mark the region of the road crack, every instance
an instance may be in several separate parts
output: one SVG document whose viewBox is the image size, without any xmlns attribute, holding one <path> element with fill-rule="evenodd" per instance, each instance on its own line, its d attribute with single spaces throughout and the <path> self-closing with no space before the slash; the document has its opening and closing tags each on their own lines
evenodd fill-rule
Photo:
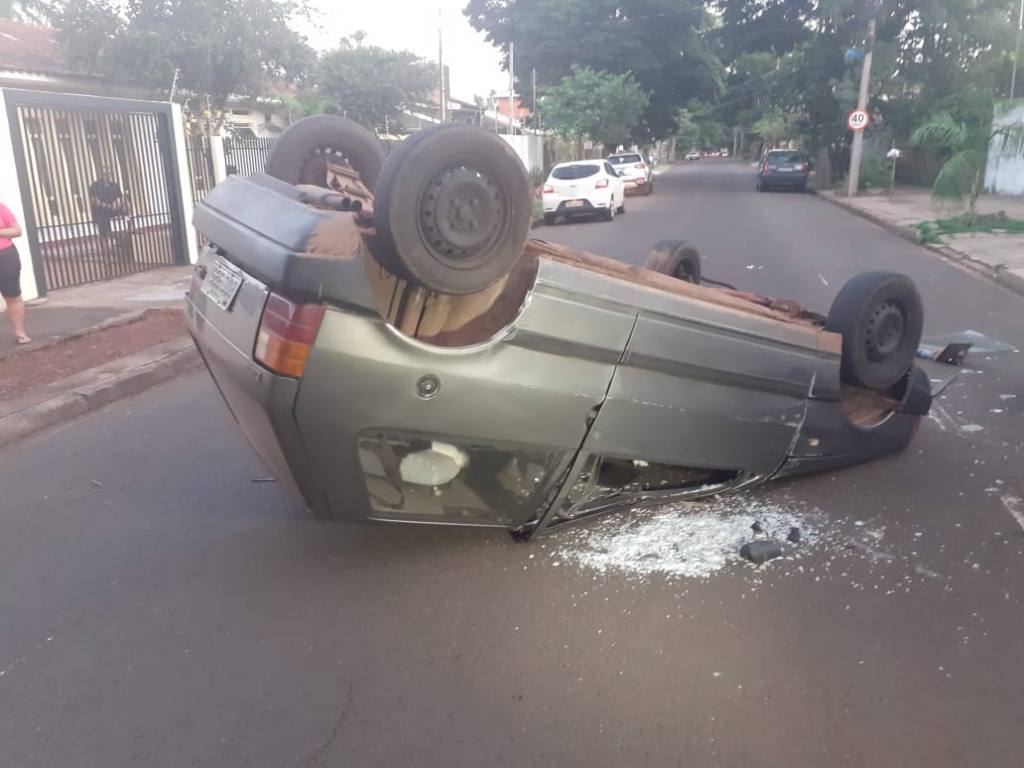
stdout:
<svg viewBox="0 0 1024 768">
<path fill-rule="evenodd" d="M 323 761 L 332 745 L 338 736 L 351 707 L 353 684 L 350 682 L 347 688 L 344 704 L 340 713 L 327 733 L 311 754 L 305 759 L 295 764 L 295 768 L 312 768 L 323 765 Z"/>
</svg>

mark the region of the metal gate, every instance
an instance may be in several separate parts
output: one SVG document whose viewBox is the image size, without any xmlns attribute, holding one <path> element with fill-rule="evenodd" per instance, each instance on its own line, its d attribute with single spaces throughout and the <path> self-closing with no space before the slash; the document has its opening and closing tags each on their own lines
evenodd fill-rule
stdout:
<svg viewBox="0 0 1024 768">
<path fill-rule="evenodd" d="M 26 202 L 26 231 L 32 250 L 39 292 L 99 281 L 162 266 L 186 262 L 180 195 L 172 147 L 170 104 L 9 90 L 6 98 L 23 198 Z"/>
<path fill-rule="evenodd" d="M 185 142 L 190 179 L 190 187 L 193 205 L 197 205 L 216 184 L 213 154 L 210 138 L 204 134 L 185 134 Z M 196 236 L 199 247 L 206 246 L 209 241 L 197 228 Z"/>
<path fill-rule="evenodd" d="M 224 144 L 225 162 L 228 175 L 236 174 L 246 176 L 264 173 L 268 156 L 275 139 L 271 137 L 260 137 L 245 139 L 230 137 L 225 137 Z"/>
</svg>

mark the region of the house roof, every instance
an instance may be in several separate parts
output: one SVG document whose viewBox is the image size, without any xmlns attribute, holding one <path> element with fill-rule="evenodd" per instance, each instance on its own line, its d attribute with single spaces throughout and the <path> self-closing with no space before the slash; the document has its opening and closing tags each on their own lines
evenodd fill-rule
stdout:
<svg viewBox="0 0 1024 768">
<path fill-rule="evenodd" d="M 56 30 L 48 27 L 32 25 L 10 20 L 0 19 L 0 71 L 10 71 L 68 75 L 78 75 L 64 61 L 56 37 Z"/>
</svg>

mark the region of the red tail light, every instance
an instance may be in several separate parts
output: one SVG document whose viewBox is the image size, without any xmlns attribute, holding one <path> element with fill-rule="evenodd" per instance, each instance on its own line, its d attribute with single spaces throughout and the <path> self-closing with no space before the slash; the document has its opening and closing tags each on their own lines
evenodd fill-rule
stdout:
<svg viewBox="0 0 1024 768">
<path fill-rule="evenodd" d="M 643 163 L 636 163 L 634 167 L 638 169 L 645 169 L 646 165 Z"/>
<path fill-rule="evenodd" d="M 269 369 L 284 376 L 301 377 L 304 371 L 310 350 L 320 329 L 325 309 L 323 304 L 296 304 L 276 294 L 270 294 L 263 312 L 256 342 L 255 359 Z"/>
<path fill-rule="evenodd" d="M 552 185 L 544 185 L 542 188 L 542 194 L 546 194 L 553 193 L 554 189 Z"/>
<path fill-rule="evenodd" d="M 762 166 L 761 173 L 765 174 L 769 173 L 769 166 L 767 162 L 765 162 Z"/>
<path fill-rule="evenodd" d="M 608 179 L 601 179 L 596 182 L 595 187 L 597 189 L 605 188 L 608 187 L 609 183 Z"/>
</svg>

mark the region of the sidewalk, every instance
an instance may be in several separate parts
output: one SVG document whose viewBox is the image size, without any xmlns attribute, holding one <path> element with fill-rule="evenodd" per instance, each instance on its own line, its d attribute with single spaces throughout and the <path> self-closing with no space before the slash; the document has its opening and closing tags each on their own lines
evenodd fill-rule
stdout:
<svg viewBox="0 0 1024 768">
<path fill-rule="evenodd" d="M 832 190 L 818 192 L 819 196 L 914 242 L 922 242 L 917 224 L 954 217 L 966 211 L 966 205 L 936 205 L 927 189 L 898 187 L 890 200 L 887 193 L 862 195 L 851 199 Z M 978 232 L 940 236 L 940 243 L 924 244 L 929 248 L 991 277 L 1017 291 L 1024 293 L 1024 234 Z M 980 215 L 1004 212 L 1009 218 L 1024 220 L 1024 197 L 983 195 L 979 198 L 977 210 Z"/>
<path fill-rule="evenodd" d="M 0 446 L 136 393 L 196 367 L 200 362 L 183 324 L 183 297 L 190 280 L 191 266 L 157 269 L 115 280 L 52 292 L 45 301 L 29 304 L 25 326 L 34 343 L 16 346 L 3 318 L 0 322 Z"/>
<path fill-rule="evenodd" d="M 147 309 L 167 307 L 180 308 L 190 279 L 191 267 L 183 266 L 151 270 L 114 280 L 54 291 L 44 300 L 29 303 L 26 316 L 26 330 L 33 340 L 32 344 L 22 347 L 16 346 L 5 317 L 0 318 L 0 361 L 12 354 L 25 353 L 40 349 L 61 339 L 78 335 L 100 326 L 128 319 Z"/>
</svg>

